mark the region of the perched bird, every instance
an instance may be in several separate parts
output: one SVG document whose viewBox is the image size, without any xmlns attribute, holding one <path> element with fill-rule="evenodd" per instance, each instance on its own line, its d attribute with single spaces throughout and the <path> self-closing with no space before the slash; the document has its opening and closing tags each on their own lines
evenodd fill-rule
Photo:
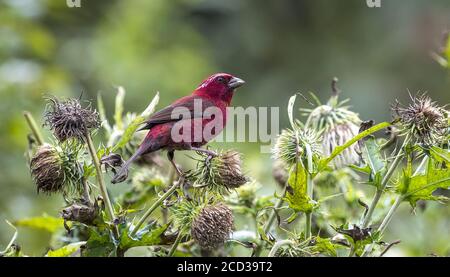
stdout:
<svg viewBox="0 0 450 277">
<path fill-rule="evenodd" d="M 112 179 L 112 183 L 119 183 L 125 181 L 128 175 L 128 169 L 131 163 L 142 155 L 163 149 L 168 151 L 168 159 L 175 168 L 178 174 L 182 176 L 181 172 L 173 161 L 175 150 L 192 150 L 205 153 L 211 157 L 215 156 L 215 152 L 200 147 L 206 144 L 221 132 L 225 126 L 227 117 L 227 108 L 231 102 L 235 89 L 246 83 L 241 79 L 225 73 L 218 73 L 211 76 L 205 80 L 193 91 L 191 95 L 180 98 L 168 106 L 150 116 L 150 117 L 139 130 L 149 130 L 145 138 L 135 153 L 123 165 Z M 180 128 L 183 134 L 178 137 Z M 209 126 L 214 126 L 211 130 L 207 130 Z"/>
</svg>

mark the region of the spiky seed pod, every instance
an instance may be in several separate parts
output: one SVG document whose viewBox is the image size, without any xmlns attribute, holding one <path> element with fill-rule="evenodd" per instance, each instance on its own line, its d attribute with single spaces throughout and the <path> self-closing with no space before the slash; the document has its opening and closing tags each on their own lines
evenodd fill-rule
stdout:
<svg viewBox="0 0 450 277">
<path fill-rule="evenodd" d="M 288 180 L 289 176 L 289 169 L 285 162 L 281 160 L 275 160 L 272 167 L 272 175 L 274 179 L 279 186 L 284 188 Z"/>
<path fill-rule="evenodd" d="M 64 150 L 60 148 L 47 144 L 38 147 L 30 162 L 30 166 L 31 174 L 37 186 L 37 191 L 49 194 L 61 192 L 65 195 L 74 192 L 82 192 L 83 186 L 81 180 L 83 175 L 82 170 L 77 160 L 80 149 L 76 145 L 66 146 Z"/>
<path fill-rule="evenodd" d="M 31 174 L 37 186 L 37 192 L 43 192 L 49 194 L 58 192 L 62 191 L 65 181 L 65 176 L 63 166 L 63 162 L 59 155 L 58 151 L 53 146 L 46 144 L 38 147 L 36 154 L 32 158 L 30 164 Z"/>
<path fill-rule="evenodd" d="M 238 188 L 250 180 L 242 173 L 241 165 L 242 163 L 240 153 L 230 150 L 217 155 L 218 156 L 208 160 L 200 161 L 195 171 L 190 174 L 190 178 L 194 178 L 195 180 L 194 186 L 199 187 L 207 187 L 213 190 L 217 190 L 221 191 L 224 189 L 229 190 Z"/>
<path fill-rule="evenodd" d="M 314 130 L 310 129 L 297 130 L 285 129 L 278 137 L 274 147 L 272 150 L 274 158 L 282 161 L 289 167 L 297 163 L 297 161 L 306 158 L 306 148 L 309 147 L 314 157 L 315 156 L 321 155 L 321 151 L 320 136 Z"/>
<path fill-rule="evenodd" d="M 210 250 L 215 249 L 224 244 L 229 237 L 233 227 L 233 215 L 231 210 L 227 206 L 222 203 L 217 203 L 219 204 L 205 206 L 193 220 L 191 230 L 191 234 L 194 240 L 199 244 L 202 249 Z"/>
<path fill-rule="evenodd" d="M 69 139 L 75 139 L 84 143 L 87 132 L 100 127 L 100 120 L 98 112 L 97 112 L 89 107 L 83 108 L 79 101 L 76 99 L 70 99 L 63 101 L 61 101 L 55 98 L 50 98 L 45 115 L 45 125 L 48 125 L 53 132 L 56 138 L 61 142 L 63 142 Z"/>
<path fill-rule="evenodd" d="M 444 108 L 440 107 L 429 97 L 423 94 L 415 97 L 411 97 L 412 102 L 409 106 L 403 107 L 397 100 L 392 108 L 394 115 L 398 117 L 400 121 L 401 134 L 405 135 L 410 134 L 414 141 L 429 146 L 439 144 L 446 142 L 449 126 L 448 117 L 448 113 Z"/>
</svg>

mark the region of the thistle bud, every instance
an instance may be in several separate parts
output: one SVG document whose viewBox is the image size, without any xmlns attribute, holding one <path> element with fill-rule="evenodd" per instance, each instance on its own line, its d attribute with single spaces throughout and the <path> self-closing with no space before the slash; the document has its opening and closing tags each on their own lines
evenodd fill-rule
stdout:
<svg viewBox="0 0 450 277">
<path fill-rule="evenodd" d="M 37 151 L 32 158 L 30 162 L 30 166 L 31 174 L 37 186 L 37 192 L 43 192 L 49 194 L 58 192 L 62 192 L 65 194 L 74 190 L 78 191 L 82 190 L 81 178 L 82 174 L 80 167 L 76 159 L 76 149 L 70 153 L 64 153 L 62 150 L 48 144 L 43 145 L 38 147 Z"/>
<path fill-rule="evenodd" d="M 199 244 L 202 249 L 210 250 L 215 249 L 224 244 L 229 237 L 233 227 L 233 218 L 232 211 L 225 205 L 221 203 L 213 205 L 206 205 L 193 220 L 191 230 L 191 234 L 194 240 Z"/>
<path fill-rule="evenodd" d="M 311 150 L 313 156 L 317 156 L 321 154 L 320 137 L 315 131 L 310 129 L 298 130 L 285 129 L 279 136 L 272 151 L 275 159 L 283 162 L 289 167 L 295 164 L 300 160 L 306 158 L 306 149 L 308 146 Z"/>
<path fill-rule="evenodd" d="M 83 108 L 77 99 L 71 99 L 64 101 L 60 101 L 55 98 L 50 98 L 45 115 L 45 125 L 48 125 L 53 132 L 56 138 L 61 142 L 63 142 L 69 139 L 75 139 L 84 142 L 86 134 L 91 130 L 96 129 L 100 126 L 99 114 L 94 110 L 89 107 Z"/>
<path fill-rule="evenodd" d="M 250 180 L 242 173 L 241 164 L 241 160 L 240 153 L 233 151 L 226 151 L 211 159 L 207 159 L 204 161 L 200 161 L 195 171 L 190 174 L 190 178 L 194 178 L 195 182 L 194 186 L 199 187 L 207 187 L 220 190 L 224 188 L 228 190 L 237 188 L 248 182 Z"/>
<path fill-rule="evenodd" d="M 440 107 L 428 97 L 424 95 L 420 95 L 415 97 L 411 97 L 412 103 L 406 107 L 403 106 L 397 101 L 392 108 L 394 115 L 399 118 L 400 132 L 404 135 L 409 134 L 415 142 L 423 144 L 427 146 L 439 144 L 446 142 L 449 126 L 448 117 L 448 113 L 444 108 Z"/>
</svg>

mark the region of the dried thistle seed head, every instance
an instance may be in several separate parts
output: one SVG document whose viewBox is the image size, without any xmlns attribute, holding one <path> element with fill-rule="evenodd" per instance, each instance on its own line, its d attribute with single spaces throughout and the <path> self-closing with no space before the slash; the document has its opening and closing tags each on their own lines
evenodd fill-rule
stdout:
<svg viewBox="0 0 450 277">
<path fill-rule="evenodd" d="M 305 126 L 313 129 L 318 132 L 322 132 L 323 137 L 322 144 L 322 151 L 325 156 L 329 156 L 337 146 L 343 145 L 346 142 L 358 134 L 359 128 L 361 121 L 357 113 L 350 111 L 348 106 L 344 105 L 349 101 L 346 100 L 339 102 L 337 95 L 331 97 L 330 101 L 325 105 L 320 105 L 314 109 L 302 109 L 308 117 Z M 360 159 L 358 152 L 358 145 L 354 144 L 333 160 L 332 165 L 336 168 L 341 168 L 346 165 L 357 163 Z"/>
<path fill-rule="evenodd" d="M 272 175 L 274 179 L 279 186 L 284 188 L 288 180 L 289 176 L 289 168 L 286 164 L 286 163 L 279 159 L 274 161 L 272 168 Z"/>
<path fill-rule="evenodd" d="M 61 215 L 64 220 L 74 221 L 82 223 L 88 225 L 93 225 L 95 220 L 96 220 L 99 215 L 99 207 L 95 205 L 88 205 L 80 203 L 75 203 L 70 206 L 65 208 L 61 211 Z"/>
<path fill-rule="evenodd" d="M 94 110 L 89 107 L 83 108 L 77 99 L 72 99 L 61 101 L 55 98 L 50 98 L 45 115 L 45 125 L 48 125 L 56 137 L 61 143 L 69 139 L 75 139 L 79 141 L 85 141 L 85 137 L 88 132 L 92 130 L 100 127 L 100 121 L 99 114 Z"/>
<path fill-rule="evenodd" d="M 409 134 L 414 140 L 416 142 L 426 145 L 434 145 L 443 143 L 447 138 L 449 125 L 448 118 L 448 113 L 444 108 L 440 107 L 427 96 L 423 94 L 412 98 L 412 102 L 409 106 L 404 107 L 397 101 L 392 108 L 395 116 L 399 118 L 400 130 L 403 135 Z"/>
<path fill-rule="evenodd" d="M 176 204 L 170 208 L 171 214 L 172 214 L 171 218 L 175 226 L 180 233 L 184 236 L 189 236 L 194 219 L 196 218 L 201 210 L 207 204 L 199 203 L 195 201 L 189 201 L 185 200 Z"/>
<path fill-rule="evenodd" d="M 65 181 L 65 176 L 63 166 L 63 162 L 56 148 L 47 144 L 38 147 L 37 151 L 30 161 L 31 174 L 37 187 L 38 194 L 41 191 L 49 194 L 58 192 L 62 191 Z"/>
<path fill-rule="evenodd" d="M 222 203 L 212 205 L 207 205 L 202 209 L 200 211 L 198 215 L 194 218 L 191 229 L 191 234 L 194 240 L 199 244 L 202 249 L 210 250 L 215 249 L 224 244 L 229 237 L 233 227 L 233 218 L 232 211 L 227 206 Z"/>
<path fill-rule="evenodd" d="M 248 182 L 249 180 L 242 172 L 241 165 L 242 163 L 240 153 L 230 150 L 219 154 L 218 156 L 211 159 L 207 158 L 203 161 L 200 161 L 195 171 L 189 175 L 195 179 L 195 187 L 207 187 L 211 189 L 216 189 L 222 193 L 224 189 L 228 190 L 237 188 Z"/>
<path fill-rule="evenodd" d="M 63 145 L 62 148 L 53 146 L 48 144 L 43 145 L 38 147 L 36 152 L 30 162 L 31 174 L 37 186 L 38 193 L 41 191 L 48 194 L 59 192 L 61 192 L 65 195 L 72 193 L 82 193 L 83 188 L 81 180 L 83 175 L 83 172 L 78 160 L 79 153 L 81 149 L 79 145 Z"/>
<path fill-rule="evenodd" d="M 299 130 L 285 129 L 278 137 L 274 147 L 272 150 L 274 159 L 282 161 L 289 167 L 297 163 L 297 161 L 306 157 L 307 148 L 311 149 L 312 155 L 317 156 L 321 155 L 321 139 L 319 135 L 314 130 L 310 129 Z"/>
</svg>

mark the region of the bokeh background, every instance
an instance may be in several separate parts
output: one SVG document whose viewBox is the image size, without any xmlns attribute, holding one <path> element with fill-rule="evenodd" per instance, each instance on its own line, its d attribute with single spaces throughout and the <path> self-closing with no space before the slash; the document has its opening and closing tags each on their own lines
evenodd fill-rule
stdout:
<svg viewBox="0 0 450 277">
<path fill-rule="evenodd" d="M 5 247 L 13 232 L 3 221 L 46 214 L 57 216 L 62 198 L 37 195 L 24 159 L 28 130 L 21 111 L 29 110 L 40 120 L 44 107 L 43 95 L 72 96 L 95 100 L 97 93 L 101 92 L 111 117 L 117 85 L 122 85 L 127 91 L 126 110 L 142 112 L 157 90 L 162 94 L 159 108 L 190 92 L 202 79 L 215 72 L 229 72 L 245 79 L 248 84 L 235 95 L 234 106 L 279 106 L 281 110 L 281 126 L 287 126 L 286 106 L 289 96 L 297 92 L 315 91 L 324 101 L 330 92 L 330 80 L 336 75 L 340 80 L 339 86 L 363 119 L 387 120 L 391 118 L 389 106 L 395 98 L 406 100 L 409 92 L 427 91 L 431 97 L 443 104 L 450 102 L 450 74 L 429 57 L 430 51 L 436 50 L 442 42 L 442 31 L 450 28 L 450 2 L 446 0 L 412 0 L 382 1 L 382 8 L 367 8 L 365 0 L 332 1 L 328 0 L 286 0 L 282 1 L 238 0 L 183 0 L 81 1 L 82 8 L 68 8 L 65 0 L 0 0 L 0 250 Z M 449 207 L 433 203 L 413 214 L 406 204 L 396 216 L 386 237 L 387 242 L 400 238 L 403 243 L 391 250 L 390 255 L 425 256 L 430 254 L 447 255 L 449 250 Z M 247 171 L 271 194 L 275 186 L 272 180 L 270 155 L 259 153 L 258 143 L 239 143 L 231 146 L 245 154 Z M 20 228 L 18 241 L 27 255 L 45 254 L 48 237 L 47 233 Z"/>
</svg>

